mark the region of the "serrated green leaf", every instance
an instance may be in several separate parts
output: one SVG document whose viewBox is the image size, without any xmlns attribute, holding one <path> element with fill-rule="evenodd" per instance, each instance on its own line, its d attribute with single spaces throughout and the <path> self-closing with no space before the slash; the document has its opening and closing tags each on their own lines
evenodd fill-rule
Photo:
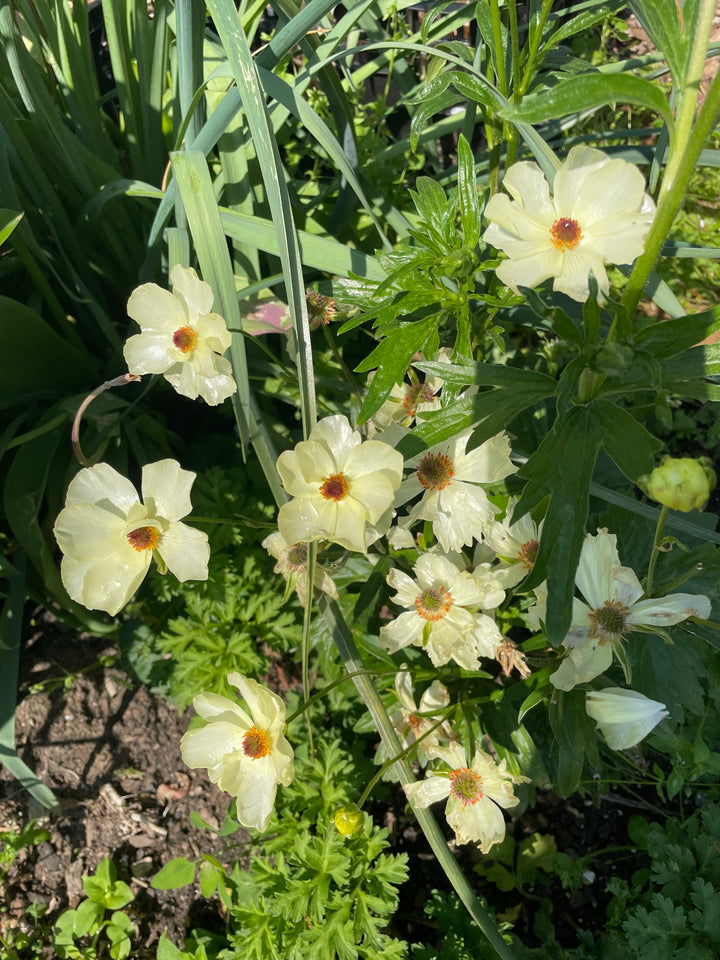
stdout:
<svg viewBox="0 0 720 960">
<path fill-rule="evenodd" d="M 470 146 L 465 137 L 461 134 L 458 141 L 458 192 L 460 215 L 465 247 L 473 251 L 479 239 L 481 229 L 481 219 L 473 153 Z"/>
<path fill-rule="evenodd" d="M 151 882 L 152 888 L 161 890 L 181 888 L 194 882 L 196 870 L 196 865 L 184 857 L 177 857 L 165 864 L 157 874 L 155 874 Z"/>
<path fill-rule="evenodd" d="M 364 423 L 377 412 L 389 395 L 393 386 L 402 382 L 413 356 L 421 350 L 428 338 L 437 327 L 437 319 L 430 318 L 402 325 L 387 335 L 377 346 L 368 357 L 355 368 L 358 373 L 377 369 L 370 385 L 357 421 L 359 425 Z"/>
</svg>

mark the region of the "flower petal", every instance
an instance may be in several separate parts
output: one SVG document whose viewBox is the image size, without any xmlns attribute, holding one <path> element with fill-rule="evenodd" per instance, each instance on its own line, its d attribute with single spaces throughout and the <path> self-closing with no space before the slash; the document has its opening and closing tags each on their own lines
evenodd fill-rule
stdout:
<svg viewBox="0 0 720 960">
<path fill-rule="evenodd" d="M 171 573 L 181 582 L 192 580 L 203 581 L 208 579 L 208 566 L 210 555 L 210 548 L 207 534 L 180 522 L 175 522 L 163 533 L 158 551 Z"/>
<path fill-rule="evenodd" d="M 143 501 L 153 515 L 169 521 L 176 521 L 188 515 L 192 509 L 190 490 L 197 475 L 193 471 L 183 470 L 175 459 L 165 459 L 144 466 L 142 470 L 142 483 Z"/>
<path fill-rule="evenodd" d="M 213 304 L 213 294 L 211 286 L 205 281 L 200 280 L 194 269 L 176 265 L 171 272 L 170 279 L 174 293 L 182 298 L 188 306 L 188 315 L 192 318 L 209 314 Z"/>
<path fill-rule="evenodd" d="M 80 470 L 69 485 L 66 497 L 66 506 L 83 503 L 102 504 L 106 510 L 112 504 L 116 509 L 117 515 L 125 517 L 139 501 L 138 494 L 132 483 L 106 463 L 99 463 L 94 466 Z"/>
</svg>

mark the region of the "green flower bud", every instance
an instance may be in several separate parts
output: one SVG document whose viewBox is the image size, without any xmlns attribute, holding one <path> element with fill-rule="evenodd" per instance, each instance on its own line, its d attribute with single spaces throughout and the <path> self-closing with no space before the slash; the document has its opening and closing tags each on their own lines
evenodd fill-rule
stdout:
<svg viewBox="0 0 720 960">
<path fill-rule="evenodd" d="M 634 352 L 632 348 L 625 344 L 615 341 L 611 341 L 602 345 L 596 354 L 595 363 L 597 370 L 608 376 L 619 376 L 630 368 L 634 358 Z"/>
<path fill-rule="evenodd" d="M 476 261 L 474 255 L 468 250 L 463 248 L 453 250 L 441 260 L 440 265 L 445 276 L 454 280 L 463 281 L 471 277 L 476 268 Z"/>
<path fill-rule="evenodd" d="M 346 837 L 351 837 L 360 831 L 363 821 L 363 813 L 356 804 L 352 803 L 337 809 L 334 815 L 334 825 L 341 834 Z"/>
<path fill-rule="evenodd" d="M 638 484 L 650 498 L 677 511 L 688 512 L 693 509 L 703 509 L 716 483 L 716 475 L 708 458 L 693 459 L 664 457 L 659 467 L 655 468 L 649 477 L 641 477 Z"/>
</svg>

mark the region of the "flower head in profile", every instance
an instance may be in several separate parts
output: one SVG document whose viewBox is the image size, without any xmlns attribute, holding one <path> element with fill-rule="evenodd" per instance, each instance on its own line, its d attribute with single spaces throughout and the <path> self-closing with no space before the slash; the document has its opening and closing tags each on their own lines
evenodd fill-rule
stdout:
<svg viewBox="0 0 720 960">
<path fill-rule="evenodd" d="M 548 183 L 538 166 L 531 162 L 520 162 L 510 167 L 502 184 L 513 199 L 504 194 L 495 194 L 488 202 L 484 214 L 491 223 L 482 238 L 509 256 L 497 269 L 497 278 L 516 291 L 518 286 L 535 287 L 548 278 L 554 278 L 554 289 L 582 303 L 589 297 L 588 275 L 593 272 L 601 294 L 606 295 L 610 287 L 604 264 L 631 264 L 643 251 L 645 240 L 655 215 L 655 204 L 645 192 L 645 179 L 634 165 L 586 146 L 576 146 L 570 150 L 566 159 L 555 174 L 552 198 Z"/>
<path fill-rule="evenodd" d="M 665 597 L 642 599 L 643 589 L 636 575 L 630 568 L 621 566 L 617 550 L 616 536 L 605 529 L 599 529 L 596 536 L 586 535 L 574 581 L 585 601 L 574 598 L 571 628 L 563 643 L 568 652 L 557 670 L 549 678 L 556 688 L 566 691 L 603 673 L 612 664 L 614 647 L 623 642 L 632 631 L 639 628 L 651 632 L 653 627 L 670 626 L 692 617 L 708 619 L 711 608 L 710 600 L 704 595 L 672 594 Z"/>
<path fill-rule="evenodd" d="M 238 689 L 248 708 L 249 714 L 233 700 L 210 692 L 200 693 L 193 701 L 196 711 L 207 723 L 204 727 L 190 730 L 181 738 L 181 751 L 184 762 L 191 768 L 207 768 L 209 778 L 222 790 L 236 797 L 238 821 L 244 826 L 264 830 L 269 822 L 276 796 L 277 785 L 289 786 L 294 776 L 293 750 L 284 735 L 286 708 L 282 699 L 253 680 L 238 673 L 230 673 L 227 678 L 228 682 Z"/>
<path fill-rule="evenodd" d="M 206 580 L 208 576 L 209 547 L 207 535 L 179 521 L 191 511 L 190 490 L 196 474 L 182 469 L 176 460 L 164 460 L 142 467 L 142 502 L 133 484 L 104 462 L 81 470 L 70 483 L 64 508 L 59 514 L 54 527 L 55 537 L 64 555 L 61 566 L 62 581 L 71 598 L 90 609 L 104 610 L 113 616 L 128 602 L 144 578 L 154 557 L 162 573 L 168 570 L 182 582 L 189 580 Z"/>
<path fill-rule="evenodd" d="M 493 520 L 485 532 L 485 541 L 495 552 L 502 562 L 502 566 L 494 572 L 507 588 L 515 586 L 525 578 L 533 568 L 537 554 L 542 523 L 538 528 L 529 513 L 525 514 L 517 521 L 512 520 L 516 500 L 512 497 L 508 504 L 506 517 L 500 522 Z"/>
<path fill-rule="evenodd" d="M 638 692 L 622 688 L 612 687 L 586 693 L 586 713 L 596 721 L 598 729 L 603 733 L 609 747 L 616 750 L 627 749 L 634 746 L 647 736 L 661 720 L 669 715 L 664 703 L 652 700 Z"/>
<path fill-rule="evenodd" d="M 231 336 L 222 317 L 212 312 L 213 294 L 210 285 L 200 280 L 194 270 L 177 265 L 171 272 L 172 293 L 153 283 L 144 284 L 133 291 L 127 306 L 128 314 L 140 325 L 141 333 L 129 338 L 124 347 L 124 354 L 130 373 L 138 375 L 149 374 L 162 374 L 179 394 L 194 399 L 200 396 L 210 405 L 217 405 L 234 393 L 236 389 L 230 362 L 221 355 L 230 347 Z"/>
<path fill-rule="evenodd" d="M 421 740 L 414 754 L 422 765 L 427 764 L 427 751 L 432 747 L 439 745 L 441 740 L 448 741 L 455 738 L 450 724 L 442 718 L 442 711 L 450 704 L 450 697 L 446 687 L 437 678 L 424 691 L 417 704 L 413 694 L 412 677 L 405 664 L 395 676 L 395 690 L 400 705 L 388 715 L 404 749 Z M 388 753 L 384 743 L 380 743 L 375 755 L 375 763 L 381 763 L 388 759 Z"/>
<path fill-rule="evenodd" d="M 470 609 L 481 605 L 485 592 L 484 586 L 469 573 L 461 570 L 448 558 L 436 553 L 428 552 L 420 556 L 413 569 L 415 580 L 397 568 L 390 569 L 387 579 L 388 584 L 398 592 L 392 599 L 407 610 L 394 620 L 380 628 L 380 640 L 391 654 L 411 644 L 425 649 L 435 666 L 441 666 L 453 660 L 460 666 L 469 670 L 479 669 L 480 656 L 493 657 L 503 638 L 492 617 Z"/>
<path fill-rule="evenodd" d="M 337 543 L 349 550 L 366 552 L 368 546 L 385 533 L 390 526 L 394 496 L 402 478 L 403 456 L 384 442 L 372 440 L 363 442 L 359 433 L 353 430 L 345 416 L 336 415 L 324 419 L 315 426 L 307 441 L 300 441 L 293 450 L 283 452 L 278 459 L 277 468 L 285 489 L 293 499 L 280 507 L 278 518 L 279 531 L 288 543 L 309 542 L 324 539 Z"/>
<path fill-rule="evenodd" d="M 262 545 L 277 561 L 273 572 L 282 574 L 290 588 L 294 587 L 301 604 L 305 606 L 306 594 L 306 580 L 308 545 L 305 541 L 289 545 L 277 530 L 262 541 Z M 337 589 L 332 579 L 322 567 L 315 563 L 314 583 L 317 587 L 335 600 L 339 599 Z"/>
<path fill-rule="evenodd" d="M 408 527 L 418 519 L 431 520 L 434 534 L 444 551 L 460 551 L 463 546 L 482 539 L 497 510 L 488 498 L 481 484 L 498 483 L 517 469 L 510 460 L 510 442 L 504 432 L 488 440 L 468 453 L 464 452 L 472 432 L 468 430 L 421 456 L 416 465 L 415 474 L 402 483 L 399 500 L 404 502 L 422 491 L 423 495 L 404 522 Z"/>
<path fill-rule="evenodd" d="M 440 759 L 449 767 L 450 771 L 429 771 L 424 780 L 404 785 L 405 792 L 412 805 L 422 809 L 447 797 L 446 819 L 455 832 L 458 844 L 477 843 L 482 853 L 487 853 L 493 845 L 503 840 L 506 828 L 502 810 L 514 808 L 520 802 L 513 792 L 513 784 L 527 782 L 527 778 L 515 776 L 509 773 L 504 759 L 497 763 L 477 746 L 470 765 L 465 750 L 459 743 L 452 743 L 447 746 L 432 748 L 432 756 Z"/>
<path fill-rule="evenodd" d="M 380 429 L 386 429 L 391 423 L 398 423 L 404 427 L 410 427 L 415 421 L 417 416 L 430 411 L 440 409 L 441 405 L 439 394 L 443 384 L 441 377 L 430 374 L 421 382 L 411 368 L 410 373 L 411 381 L 393 385 L 388 397 L 372 418 L 373 423 Z M 433 356 L 432 361 L 449 364 L 451 353 L 449 349 L 443 348 Z M 368 385 L 374 378 L 376 370 L 368 376 Z"/>
</svg>

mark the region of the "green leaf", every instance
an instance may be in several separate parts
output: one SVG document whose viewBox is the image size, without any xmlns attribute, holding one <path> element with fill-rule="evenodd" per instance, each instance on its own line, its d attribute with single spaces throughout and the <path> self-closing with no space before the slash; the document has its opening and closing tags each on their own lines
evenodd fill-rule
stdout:
<svg viewBox="0 0 720 960">
<path fill-rule="evenodd" d="M 199 878 L 199 884 L 201 892 L 204 897 L 209 898 L 213 895 L 216 890 L 222 874 L 218 867 L 206 861 L 201 864 Z"/>
<path fill-rule="evenodd" d="M 365 360 L 356 367 L 356 372 L 365 372 L 378 368 L 368 388 L 367 394 L 357 420 L 358 424 L 363 424 L 375 414 L 389 395 L 393 386 L 402 382 L 414 354 L 421 350 L 427 339 L 437 327 L 437 321 L 434 317 L 402 325 L 385 337 Z"/>
<path fill-rule="evenodd" d="M 685 83 L 689 46 L 688 39 L 692 40 L 693 33 L 684 33 L 681 27 L 676 0 L 630 0 L 629 6 L 656 47 L 666 59 L 676 86 L 681 90 Z M 688 11 L 693 4 L 686 3 Z"/>
<path fill-rule="evenodd" d="M 82 901 L 75 912 L 75 917 L 73 927 L 73 932 L 76 937 L 82 937 L 96 932 L 98 926 L 102 921 L 105 911 L 105 909 L 101 902 L 91 899 L 87 899 Z"/>
<path fill-rule="evenodd" d="M 465 137 L 461 134 L 458 141 L 458 191 L 460 215 L 465 247 L 471 251 L 475 249 L 481 232 L 481 218 L 476 180 L 474 159 L 471 148 Z"/>
<path fill-rule="evenodd" d="M 156 960 L 182 960 L 186 955 L 173 944 L 167 937 L 165 932 L 163 932 L 158 943 L 156 953 Z"/>
<path fill-rule="evenodd" d="M 535 587 L 547 578 L 548 590 L 546 630 L 549 641 L 554 645 L 560 644 L 567 634 L 570 624 L 576 571 L 584 538 L 589 504 L 589 489 L 603 434 L 602 424 L 589 407 L 573 407 L 556 421 L 552 429 L 517 475 L 528 480 L 514 513 L 517 518 L 538 507 L 549 497 L 539 549 L 534 568 L 525 582 L 527 588 Z"/>
<path fill-rule="evenodd" d="M 556 780 L 554 787 L 560 796 L 567 797 L 576 790 L 582 777 L 586 748 L 595 745 L 595 736 L 592 719 L 588 717 L 585 708 L 585 692 L 577 690 L 566 692 L 557 691 L 550 703 L 548 714 L 552 730 L 558 743 L 557 770 Z"/>
<path fill-rule="evenodd" d="M 5 242 L 20 222 L 24 215 L 22 212 L 18 213 L 16 211 L 0 208 L 0 246 Z"/>
<path fill-rule="evenodd" d="M 648 352 L 657 359 L 666 359 L 676 356 L 698 344 L 720 328 L 720 307 L 715 307 L 707 311 L 667 320 L 661 323 L 655 322 L 649 324 L 638 332 L 633 339 L 634 347 Z"/>
<path fill-rule="evenodd" d="M 448 383 L 460 386 L 472 385 L 506 387 L 512 385 L 518 388 L 544 389 L 552 393 L 556 387 L 556 382 L 552 377 L 537 371 L 507 365 L 482 363 L 448 364 L 432 361 L 417 361 L 413 366 Z"/>
<path fill-rule="evenodd" d="M 505 107 L 499 112 L 503 118 L 514 122 L 539 123 L 608 105 L 623 104 L 633 104 L 645 107 L 663 117 L 671 131 L 674 126 L 672 113 L 665 95 L 659 88 L 650 82 L 629 74 L 606 75 L 597 73 L 585 75 L 562 81 L 551 89 L 532 97 L 525 98 L 521 104 Z"/>
<path fill-rule="evenodd" d="M 194 882 L 196 870 L 196 865 L 184 857 L 177 857 L 165 864 L 153 878 L 150 885 L 155 889 L 163 890 L 168 889 L 177 889 L 188 885 Z"/>
<path fill-rule="evenodd" d="M 655 456 L 662 446 L 662 442 L 651 434 L 625 409 L 604 398 L 593 404 L 594 413 L 603 423 L 602 445 L 615 464 L 631 481 L 636 482 L 639 477 L 653 470 Z"/>
</svg>

